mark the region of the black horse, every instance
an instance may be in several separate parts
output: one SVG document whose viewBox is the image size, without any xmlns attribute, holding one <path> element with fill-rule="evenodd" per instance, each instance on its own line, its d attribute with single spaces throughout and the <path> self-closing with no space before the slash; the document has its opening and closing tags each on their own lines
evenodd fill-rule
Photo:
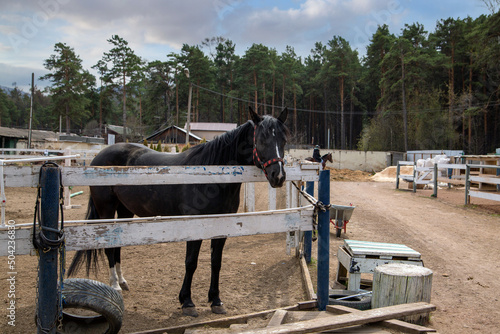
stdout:
<svg viewBox="0 0 500 334">
<path fill-rule="evenodd" d="M 251 120 L 233 130 L 218 137 L 209 142 L 198 145 L 180 154 L 171 155 L 157 152 L 139 144 L 120 143 L 105 148 L 92 161 L 91 166 L 212 165 L 254 165 L 263 170 L 271 187 L 282 187 L 286 177 L 283 159 L 288 130 L 284 123 L 288 113 L 286 107 L 276 119 L 268 115 L 260 116 L 250 108 Z M 116 213 L 119 218 L 129 218 L 135 216 L 162 216 L 236 213 L 239 207 L 241 183 L 221 184 L 110 186 L 91 186 L 87 219 L 99 219 L 114 218 Z M 191 285 L 197 262 L 202 240 L 187 242 L 185 265 L 185 275 L 179 298 L 184 314 L 198 316 L 191 298 Z M 223 249 L 226 239 L 211 239 L 211 282 L 208 294 L 208 299 L 214 313 L 226 313 L 219 296 L 219 277 Z M 105 253 L 109 262 L 111 286 L 118 290 L 129 290 L 121 269 L 120 248 L 106 248 Z M 68 271 L 68 275 L 74 274 L 82 264 L 86 262 L 87 274 L 97 264 L 98 250 L 77 251 Z"/>
</svg>

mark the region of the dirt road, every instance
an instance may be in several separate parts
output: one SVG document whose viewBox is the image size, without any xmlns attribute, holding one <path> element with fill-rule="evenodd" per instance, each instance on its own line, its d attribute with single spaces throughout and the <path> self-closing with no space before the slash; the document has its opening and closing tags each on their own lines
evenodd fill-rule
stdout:
<svg viewBox="0 0 500 334">
<path fill-rule="evenodd" d="M 330 283 L 334 282 L 337 265 L 336 253 L 344 238 L 404 244 L 420 252 L 425 265 L 434 272 L 431 302 L 437 306 L 437 311 L 432 314 L 430 326 L 442 333 L 497 333 L 500 326 L 500 264 L 500 217 L 496 215 L 481 213 L 477 208 L 463 209 L 463 192 L 451 193 L 440 191 L 438 199 L 430 199 L 430 191 L 419 190 L 416 194 L 406 191 L 395 191 L 393 183 L 365 182 L 335 182 L 331 182 L 331 197 L 334 204 L 355 204 L 356 208 L 347 229 L 347 236 L 338 239 L 331 233 L 331 248 Z M 210 312 L 206 299 L 209 283 L 209 242 L 204 242 L 193 286 L 193 296 L 201 315 L 196 319 L 181 316 L 177 295 L 182 282 L 185 243 L 176 243 L 137 247 L 126 247 L 123 252 L 124 271 L 132 291 L 124 291 L 125 318 L 121 333 L 158 328 L 224 317 Z M 221 276 L 221 295 L 230 316 L 291 305 L 306 299 L 303 288 L 297 258 L 285 255 L 285 239 L 284 234 L 229 238 L 224 252 Z M 35 331 L 34 319 L 35 303 L 36 257 L 19 255 L 16 259 L 18 270 L 16 285 L 16 327 L 7 326 L 4 306 L 0 312 L 0 333 L 26 333 Z M 7 194 L 7 217 L 19 223 L 32 222 L 35 190 L 9 188 Z M 72 209 L 65 212 L 66 219 L 83 219 L 86 208 L 88 187 L 76 187 L 72 192 L 83 190 L 84 195 L 73 198 L 71 203 L 83 205 L 80 209 Z M 4 268 L 0 284 L 1 301 L 7 306 L 6 272 Z M 96 277 L 107 284 L 109 278 L 105 263 Z M 259 196 L 256 207 L 264 211 L 265 196 Z M 262 188 L 256 187 L 256 193 L 265 195 L 267 187 L 264 183 Z M 68 262 L 73 257 L 70 252 Z"/>
<path fill-rule="evenodd" d="M 431 317 L 431 326 L 441 333 L 499 333 L 500 323 L 500 217 L 496 215 L 482 213 L 475 209 L 466 209 L 461 204 L 463 200 L 463 192 L 456 192 L 450 195 L 446 190 L 439 191 L 438 196 L 449 199 L 445 201 L 428 197 L 430 191 L 418 191 L 414 193 L 407 191 L 396 191 L 393 183 L 363 182 L 331 182 L 331 195 L 332 203 L 343 204 L 353 203 L 356 207 L 347 229 L 347 238 L 351 239 L 404 244 L 420 252 L 425 266 L 433 270 L 432 303 L 437 306 L 437 311 Z M 331 248 L 331 281 L 335 279 L 336 267 L 336 251 L 343 241 L 332 237 Z M 450 202 L 453 196 L 459 196 L 458 201 Z"/>
</svg>

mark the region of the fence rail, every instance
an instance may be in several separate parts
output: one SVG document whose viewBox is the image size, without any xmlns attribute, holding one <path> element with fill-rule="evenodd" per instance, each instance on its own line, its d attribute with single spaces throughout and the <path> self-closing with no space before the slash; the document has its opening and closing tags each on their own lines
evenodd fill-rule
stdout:
<svg viewBox="0 0 500 334">
<path fill-rule="evenodd" d="M 433 196 L 437 198 L 438 182 L 450 184 L 459 184 L 465 186 L 465 205 L 470 204 L 470 197 L 474 197 L 496 201 L 500 201 L 500 194 L 484 191 L 471 190 L 471 183 L 486 184 L 496 185 L 496 192 L 500 191 L 500 166 L 495 165 L 475 164 L 436 164 L 432 167 L 416 167 L 416 163 L 408 161 L 399 161 L 397 166 L 396 185 L 396 189 L 399 189 L 399 180 L 402 179 L 408 182 L 413 182 L 413 192 L 416 192 L 417 184 L 434 184 L 434 192 Z M 446 177 L 440 176 L 440 170 L 466 170 L 465 175 L 450 175 Z M 483 170 L 489 168 L 496 169 L 496 174 L 489 174 L 473 175 L 470 168 Z M 412 175 L 406 174 L 401 174 L 400 169 L 402 165 L 409 165 L 413 166 L 413 171 Z"/>
</svg>

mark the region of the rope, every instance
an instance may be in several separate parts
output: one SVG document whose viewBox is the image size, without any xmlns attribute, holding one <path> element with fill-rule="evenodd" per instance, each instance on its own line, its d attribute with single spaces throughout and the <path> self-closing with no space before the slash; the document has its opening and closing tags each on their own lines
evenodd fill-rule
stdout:
<svg viewBox="0 0 500 334">
<path fill-rule="evenodd" d="M 290 182 L 294 185 L 299 192 L 301 194 L 305 197 L 308 202 L 312 204 L 315 208 L 316 209 L 322 211 L 320 212 L 325 212 L 330 209 L 331 205 L 330 204 L 326 205 L 312 196 L 306 192 L 300 189 L 297 184 L 294 181 Z"/>
</svg>

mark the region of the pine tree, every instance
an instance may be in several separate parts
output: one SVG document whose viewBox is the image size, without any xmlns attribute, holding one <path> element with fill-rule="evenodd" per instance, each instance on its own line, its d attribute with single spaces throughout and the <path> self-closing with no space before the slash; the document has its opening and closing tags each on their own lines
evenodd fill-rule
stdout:
<svg viewBox="0 0 500 334">
<path fill-rule="evenodd" d="M 70 134 L 70 119 L 74 122 L 78 122 L 89 116 L 89 112 L 86 108 L 90 101 L 84 96 L 95 83 L 95 77 L 81 67 L 82 60 L 76 55 L 73 49 L 64 43 L 56 43 L 54 49 L 55 53 L 45 60 L 44 65 L 47 70 L 52 72 L 39 78 L 42 80 L 49 80 L 53 83 L 49 88 L 52 97 L 55 113 L 66 118 L 66 132 Z"/>
</svg>

